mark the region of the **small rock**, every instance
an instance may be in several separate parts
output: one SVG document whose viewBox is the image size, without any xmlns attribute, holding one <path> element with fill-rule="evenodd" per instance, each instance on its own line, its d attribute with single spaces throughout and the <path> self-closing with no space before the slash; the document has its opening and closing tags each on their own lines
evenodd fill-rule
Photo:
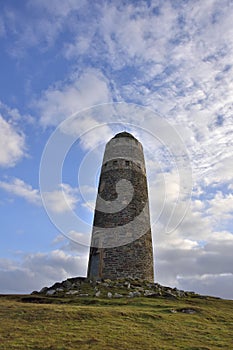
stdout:
<svg viewBox="0 0 233 350">
<path fill-rule="evenodd" d="M 186 308 L 179 310 L 180 312 L 190 314 L 195 314 L 196 312 L 196 310 L 189 308 Z"/>
<path fill-rule="evenodd" d="M 96 297 L 99 297 L 101 293 L 100 291 L 97 291 L 95 294 Z"/>
<path fill-rule="evenodd" d="M 112 281 L 109 279 L 105 279 L 104 282 L 108 284 L 111 284 Z"/>
<path fill-rule="evenodd" d="M 163 292 L 162 295 L 163 296 L 167 298 L 173 299 L 177 299 L 176 295 L 170 292 L 171 291 L 165 291 L 167 292 Z"/>
<path fill-rule="evenodd" d="M 122 294 L 116 293 L 114 294 L 114 298 L 122 298 L 124 296 Z"/>
<path fill-rule="evenodd" d="M 72 283 L 70 281 L 66 280 L 66 281 L 62 283 L 63 287 L 66 289 L 70 289 L 72 287 Z"/>
<path fill-rule="evenodd" d="M 137 291 L 133 292 L 129 292 L 128 297 L 132 298 L 133 297 L 140 297 L 141 295 L 141 293 Z"/>
<path fill-rule="evenodd" d="M 176 293 L 178 297 L 184 297 L 185 296 L 185 292 L 180 290 L 177 290 Z"/>
<path fill-rule="evenodd" d="M 149 290 L 145 290 L 144 293 L 144 295 L 145 297 L 150 296 L 154 294 L 155 294 L 155 293 Z"/>
<path fill-rule="evenodd" d="M 161 292 L 157 293 L 158 292 L 152 292 L 152 293 L 147 295 L 148 298 L 157 298 L 162 296 L 162 293 Z"/>
<path fill-rule="evenodd" d="M 106 282 L 105 282 L 101 284 L 103 285 L 103 286 L 107 288 L 109 287 L 109 284 Z"/>
<path fill-rule="evenodd" d="M 78 294 L 78 291 L 76 290 L 71 290 L 65 293 L 68 295 L 73 295 Z"/>
<path fill-rule="evenodd" d="M 123 288 L 125 286 L 122 284 L 123 283 L 119 281 L 114 285 L 119 288 Z"/>
<path fill-rule="evenodd" d="M 46 295 L 54 295 L 56 291 L 57 290 L 52 289 L 50 291 L 49 289 L 46 293 Z"/>
<path fill-rule="evenodd" d="M 107 295 L 108 298 L 112 298 L 112 293 L 110 292 L 108 292 Z"/>
<path fill-rule="evenodd" d="M 56 292 L 63 292 L 65 290 L 62 288 L 58 288 L 57 287 Z"/>
<path fill-rule="evenodd" d="M 79 294 L 80 297 L 88 297 L 90 295 L 88 294 Z"/>
</svg>

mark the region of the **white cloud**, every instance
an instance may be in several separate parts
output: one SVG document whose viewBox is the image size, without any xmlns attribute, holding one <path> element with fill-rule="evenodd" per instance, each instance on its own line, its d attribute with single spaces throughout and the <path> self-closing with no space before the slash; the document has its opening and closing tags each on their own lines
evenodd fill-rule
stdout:
<svg viewBox="0 0 233 350">
<path fill-rule="evenodd" d="M 25 137 L 23 133 L 18 130 L 14 125 L 7 121 L 0 115 L 0 166 L 5 167 L 12 167 L 25 156 Z"/>
<path fill-rule="evenodd" d="M 84 255 L 88 258 L 89 254 L 91 236 L 90 232 L 85 232 L 87 233 L 81 232 L 77 232 L 73 230 L 72 230 L 66 235 L 60 234 L 56 236 L 52 243 L 52 244 L 57 246 L 58 248 L 57 249 L 61 250 L 68 253 L 75 253 L 79 252 L 79 254 Z"/>
<path fill-rule="evenodd" d="M 43 198 L 46 203 L 46 206 L 53 212 L 59 214 L 64 213 L 68 211 L 74 210 L 75 206 L 78 201 L 77 194 L 77 190 L 72 188 L 70 185 L 66 184 L 60 184 L 60 189 L 49 192 L 47 192 L 43 193 Z"/>
<path fill-rule="evenodd" d="M 77 243 L 78 245 L 80 241 L 81 242 L 83 243 L 81 244 L 85 246 L 84 250 L 88 249 L 89 251 L 90 241 L 90 233 L 86 233 L 78 232 L 71 230 L 68 234 L 69 239 L 71 240 L 70 244 L 71 248 L 73 243 L 75 247 Z"/>
<path fill-rule="evenodd" d="M 87 150 L 91 150 L 97 146 L 105 140 L 107 141 L 111 138 L 112 134 L 111 128 L 102 121 L 98 116 L 94 118 L 91 112 L 87 111 L 79 115 L 78 114 L 73 117 L 67 118 L 64 123 L 62 123 L 60 127 L 60 131 L 64 134 L 69 135 L 73 138 L 75 138 L 75 141 L 79 140 L 83 149 Z"/>
<path fill-rule="evenodd" d="M 90 201 L 92 200 L 88 201 L 84 201 L 86 202 L 82 204 L 82 206 L 92 213 L 93 213 L 95 208 L 96 202 L 95 198 L 94 200 Z"/>
<path fill-rule="evenodd" d="M 75 254 L 73 254 L 57 249 L 47 253 L 25 254 L 21 261 L 15 261 L 8 259 L 0 259 L 0 276 L 1 282 L 0 293 L 29 293 L 35 290 L 39 290 L 45 286 L 49 286 L 58 281 L 61 281 L 67 278 L 77 276 L 86 276 L 87 255 L 85 251 L 80 253 L 77 248 Z"/>
<path fill-rule="evenodd" d="M 208 201 L 209 206 L 210 206 L 208 210 L 207 209 L 207 213 L 212 215 L 213 219 L 215 219 L 219 221 L 228 220 L 232 219 L 233 209 L 233 195 L 231 194 L 225 194 L 225 196 L 222 192 L 218 191 L 214 198 Z"/>
<path fill-rule="evenodd" d="M 74 209 L 78 201 L 77 194 L 77 189 L 72 188 L 70 185 L 62 183 L 58 189 L 50 192 L 43 193 L 43 198 L 46 202 L 46 206 L 54 213 L 61 214 Z M 0 188 L 4 190 L 12 195 L 22 198 L 29 202 L 35 205 L 42 205 L 40 193 L 38 189 L 35 189 L 30 185 L 26 183 L 22 180 L 17 178 L 15 178 L 10 181 L 0 181 Z"/>
<path fill-rule="evenodd" d="M 77 56 L 77 53 L 82 54 L 83 54 L 88 51 L 88 50 L 90 46 L 92 37 L 80 36 L 78 37 L 77 37 L 74 43 L 70 43 L 65 45 L 64 50 L 64 56 L 69 60 Z M 93 34 L 94 36 L 94 33 Z"/>
<path fill-rule="evenodd" d="M 79 76 L 74 76 L 72 80 L 68 83 L 64 83 L 61 85 L 52 87 L 43 93 L 42 98 L 36 102 L 37 106 L 41 112 L 41 123 L 46 126 L 51 125 L 56 125 L 71 115 L 91 106 L 108 102 L 111 100 L 107 81 L 103 74 L 97 70 L 93 69 L 88 69 Z"/>
<path fill-rule="evenodd" d="M 11 194 L 19 197 L 23 198 L 32 204 L 41 205 L 41 198 L 38 190 L 37 189 L 33 189 L 31 185 L 26 184 L 23 180 L 16 178 L 14 178 L 11 182 L 1 181 L 0 182 L 0 188 L 1 188 Z"/>
<path fill-rule="evenodd" d="M 56 1 L 52 0 L 51 2 L 34 0 L 36 1 L 29 0 L 21 7 L 16 8 L 7 4 L 3 10 L 4 21 L 5 29 L 3 26 L 2 29 L 11 39 L 11 44 L 8 48 L 8 53 L 18 59 L 25 55 L 27 49 L 33 47 L 43 51 L 47 50 L 53 46 L 61 33 L 65 30 L 69 30 L 72 22 L 75 22 L 75 15 L 80 8 L 83 8 L 86 2 L 83 0 L 78 1 L 73 0 L 61 1 L 60 0 Z"/>
</svg>

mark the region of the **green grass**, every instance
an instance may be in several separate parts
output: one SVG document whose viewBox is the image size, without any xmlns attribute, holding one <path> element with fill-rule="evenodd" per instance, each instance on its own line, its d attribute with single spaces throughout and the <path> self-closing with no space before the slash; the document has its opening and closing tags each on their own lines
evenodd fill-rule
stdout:
<svg viewBox="0 0 233 350">
<path fill-rule="evenodd" d="M 196 297 L 177 300 L 169 300 L 162 298 L 139 298 L 105 299 L 73 297 L 67 298 L 54 298 L 31 296 L 0 296 L 0 350 L 26 349 L 39 350 L 106 349 L 156 349 L 160 350 L 167 349 L 212 350 L 217 349 L 233 349 L 233 301 L 210 298 L 205 299 Z M 195 310 L 196 314 L 186 314 L 178 311 L 183 308 L 191 308 Z"/>
</svg>

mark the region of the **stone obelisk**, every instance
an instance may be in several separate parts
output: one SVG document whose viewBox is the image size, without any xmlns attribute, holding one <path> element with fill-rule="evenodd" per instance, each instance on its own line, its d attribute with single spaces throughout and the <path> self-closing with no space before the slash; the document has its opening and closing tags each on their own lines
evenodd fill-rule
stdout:
<svg viewBox="0 0 233 350">
<path fill-rule="evenodd" d="M 143 150 L 141 143 L 131 134 L 127 132 L 121 132 L 113 137 L 106 145 L 99 183 L 93 226 L 88 268 L 88 278 L 95 279 L 113 279 L 130 277 L 143 279 L 154 282 L 153 265 L 153 255 L 149 208 L 147 182 L 145 164 Z"/>
</svg>

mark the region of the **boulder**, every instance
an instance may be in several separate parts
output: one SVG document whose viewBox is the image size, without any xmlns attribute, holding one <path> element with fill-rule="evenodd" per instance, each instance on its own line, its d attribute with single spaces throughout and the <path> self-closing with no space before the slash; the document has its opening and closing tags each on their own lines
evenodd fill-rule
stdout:
<svg viewBox="0 0 233 350">
<path fill-rule="evenodd" d="M 51 289 L 47 291 L 46 294 L 46 295 L 51 296 L 49 295 L 53 295 L 57 292 L 56 291 L 55 289 Z"/>
<path fill-rule="evenodd" d="M 70 291 L 66 292 L 66 295 L 74 295 L 80 293 L 76 290 L 68 290 Z"/>
<path fill-rule="evenodd" d="M 122 298 L 124 296 L 122 294 L 116 293 L 114 294 L 114 298 Z"/>
</svg>

